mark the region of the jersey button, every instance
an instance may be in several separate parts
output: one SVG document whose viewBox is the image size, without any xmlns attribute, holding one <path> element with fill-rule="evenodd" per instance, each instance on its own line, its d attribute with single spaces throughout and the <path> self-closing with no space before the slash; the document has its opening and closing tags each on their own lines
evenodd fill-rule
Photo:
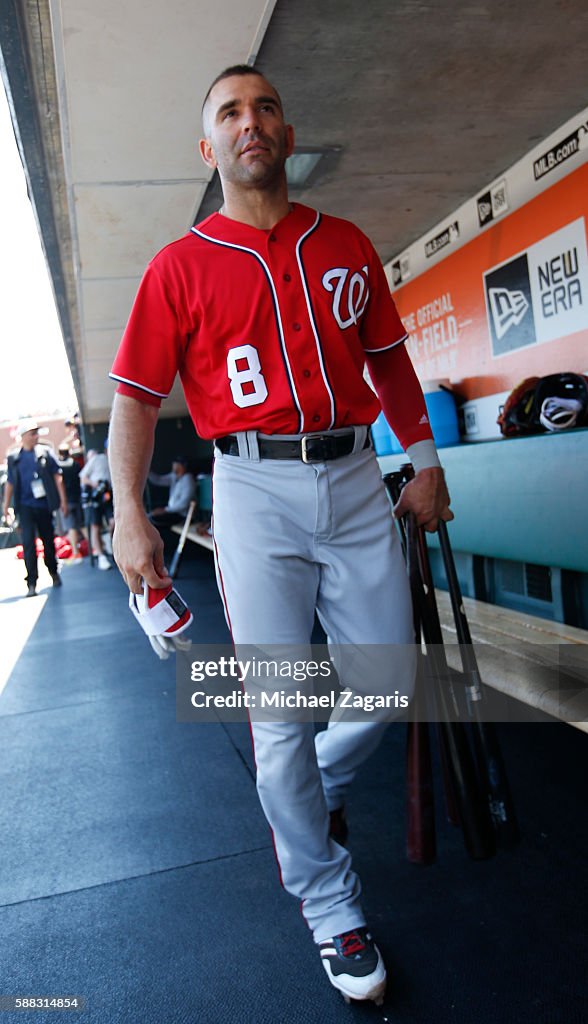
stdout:
<svg viewBox="0 0 588 1024">
<path fill-rule="evenodd" d="M 295 322 L 292 326 L 295 331 L 299 331 L 301 330 L 301 326 L 300 323 Z"/>
<path fill-rule="evenodd" d="M 310 378 L 311 376 L 311 371 L 310 371 L 307 369 L 303 371 L 303 376 L 306 378 Z"/>
<path fill-rule="evenodd" d="M 320 422 L 320 416 L 318 415 L 314 415 L 312 418 L 312 422 L 316 423 Z"/>
<path fill-rule="evenodd" d="M 291 280 L 291 275 L 287 273 L 286 272 L 283 276 L 283 280 L 286 282 L 290 282 Z"/>
</svg>

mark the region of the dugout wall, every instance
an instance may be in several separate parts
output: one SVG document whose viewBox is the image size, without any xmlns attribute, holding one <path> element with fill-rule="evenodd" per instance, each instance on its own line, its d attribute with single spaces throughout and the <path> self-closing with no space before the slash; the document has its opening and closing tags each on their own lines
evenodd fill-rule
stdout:
<svg viewBox="0 0 588 1024">
<path fill-rule="evenodd" d="M 460 553 L 459 564 L 463 587 L 471 596 L 588 628 L 588 557 L 584 526 L 588 497 L 588 429 L 509 440 L 502 439 L 495 419 L 508 393 L 524 377 L 569 371 L 588 373 L 588 111 L 587 107 L 386 266 L 395 302 L 409 333 L 409 350 L 422 383 L 441 379 L 452 386 L 462 412 L 462 444 L 441 451 L 456 512 L 451 541 Z M 380 460 L 386 470 L 399 460 L 392 456 Z"/>
</svg>

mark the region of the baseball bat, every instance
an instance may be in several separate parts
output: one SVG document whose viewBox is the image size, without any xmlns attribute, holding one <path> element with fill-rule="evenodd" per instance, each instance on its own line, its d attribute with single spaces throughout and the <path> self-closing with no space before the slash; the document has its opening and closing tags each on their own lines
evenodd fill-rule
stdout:
<svg viewBox="0 0 588 1024">
<path fill-rule="evenodd" d="M 472 720 L 471 726 L 476 760 L 481 781 L 485 791 L 498 846 L 504 849 L 512 849 L 521 837 L 507 774 L 500 747 L 495 723 L 483 720 L 483 685 L 464 607 L 446 523 L 440 520 L 438 530 L 441 549 L 455 622 L 470 712 Z"/>
<path fill-rule="evenodd" d="M 448 767 L 449 786 L 446 795 L 449 808 L 455 802 L 457 816 L 462 827 L 466 849 L 473 859 L 485 859 L 493 855 L 495 848 L 490 817 L 482 798 L 465 729 L 462 723 L 454 720 L 455 712 L 451 712 L 445 687 L 450 676 L 444 654 L 443 642 L 423 531 L 418 529 L 414 516 L 408 515 L 406 527 L 400 523 L 408 565 L 412 568 L 411 581 L 413 604 L 420 621 L 427 650 L 426 658 L 439 713 L 438 731 L 442 758 Z M 402 485 L 414 475 L 412 466 L 407 465 L 398 472 L 384 477 L 385 485 L 396 504 Z M 423 570 L 428 570 L 428 583 L 423 581 Z M 424 560 L 420 548 L 424 544 Z"/>
<path fill-rule="evenodd" d="M 417 671 L 413 704 L 415 720 L 409 722 L 407 734 L 407 857 L 410 862 L 430 866 L 436 859 L 436 837 L 433 777 L 429 726 L 425 716 L 422 671 L 422 663 L 420 658 L 417 664 Z M 406 544 L 407 568 L 412 591 L 417 582 L 419 570 L 414 544 Z M 421 626 L 417 603 L 413 600 L 413 609 L 415 641 L 419 650 L 421 645 Z"/>
<path fill-rule="evenodd" d="M 426 760 L 418 770 L 413 769 L 408 788 L 408 806 L 414 809 L 414 826 L 409 818 L 408 829 L 410 836 L 414 830 L 418 837 L 420 826 L 417 822 L 428 820 L 428 814 L 424 806 L 420 807 L 418 794 L 421 793 L 423 802 L 428 799 L 428 793 L 433 790 L 432 769 L 430 779 L 426 773 Z M 459 816 L 445 737 L 437 722 L 437 737 L 447 820 L 454 826 L 459 826 Z M 418 562 L 414 557 L 409 561 L 407 545 L 407 527 L 404 519 L 398 519 L 397 523 L 411 586 L 416 643 L 420 646 L 421 628 L 417 610 L 420 573 Z M 398 502 L 403 484 L 414 476 L 412 464 L 405 464 L 401 469 L 385 475 L 383 479 L 394 506 Z M 420 721 L 420 710 L 415 721 L 409 723 L 407 742 L 410 748 L 425 749 L 429 739 L 428 723 Z M 421 687 L 421 697 L 423 683 L 421 674 L 416 680 Z"/>
<path fill-rule="evenodd" d="M 449 823 L 456 827 L 460 824 L 456 798 L 452 780 L 446 747 L 438 727 L 437 731 L 440 763 L 443 782 L 443 790 L 445 801 L 446 816 Z"/>
<path fill-rule="evenodd" d="M 409 811 L 408 829 L 409 841 L 412 850 L 432 849 L 432 841 L 425 829 L 435 828 L 426 805 L 433 792 L 432 767 L 425 754 L 421 760 L 419 753 L 407 779 L 407 799 Z M 420 568 L 414 552 L 414 538 L 412 543 L 413 552 L 409 558 L 407 535 L 408 526 L 405 518 L 395 520 L 400 535 L 410 580 L 415 628 L 415 638 L 420 650 L 421 636 L 421 626 L 418 612 L 420 579 Z M 459 817 L 445 732 L 436 724 L 440 767 L 442 771 L 443 785 L 447 817 L 451 824 L 459 826 Z M 420 708 L 415 720 L 409 723 L 407 741 L 411 759 L 414 751 L 425 751 L 427 744 L 430 753 L 430 746 L 428 722 L 421 721 Z M 407 464 L 400 469 L 384 475 L 383 480 L 393 505 L 400 499 L 403 486 L 414 474 L 412 465 Z M 420 671 L 417 680 L 422 698 L 423 677 Z M 415 852 L 415 863 L 421 863 L 420 856 Z"/>
<path fill-rule="evenodd" d="M 410 722 L 408 726 L 406 754 L 407 776 L 407 835 L 406 844 L 407 858 L 412 864 L 430 865 L 436 861 L 436 841 L 434 799 L 430 740 L 427 722 Z M 418 682 L 414 700 L 418 703 Z"/>
<path fill-rule="evenodd" d="M 417 580 L 413 573 L 413 601 L 417 606 L 427 651 L 427 660 L 434 689 L 440 719 L 438 725 L 440 748 L 448 770 L 449 786 L 446 794 L 449 810 L 455 803 L 455 811 L 462 828 L 467 851 L 473 859 L 486 859 L 495 853 L 495 844 L 490 814 L 479 785 L 474 762 L 463 723 L 454 720 L 459 714 L 459 707 L 449 668 L 445 656 L 441 629 L 424 532 L 418 528 L 414 516 L 408 516 L 406 543 L 418 551 L 419 575 Z M 414 475 L 413 467 L 409 464 L 404 466 L 396 473 L 383 478 L 392 498 L 398 499 L 402 483 L 408 482 Z"/>
<path fill-rule="evenodd" d="M 460 826 L 459 811 L 445 733 L 441 728 L 441 723 L 437 721 L 437 733 L 440 763 L 443 782 L 443 789 L 447 820 L 454 826 Z M 419 547 L 420 560 L 418 580 L 423 580 L 426 593 L 432 596 L 431 614 L 433 618 L 433 627 L 438 642 L 443 644 L 443 639 L 436 602 L 434 598 L 434 587 L 423 530 L 419 532 L 414 545 Z M 412 478 L 413 474 L 412 465 L 405 467 L 408 479 Z M 455 692 L 452 686 L 452 701 L 456 711 L 456 705 Z"/>
<path fill-rule="evenodd" d="M 406 748 L 406 806 L 407 820 L 406 847 L 407 859 L 413 864 L 430 865 L 436 860 L 436 841 L 433 778 L 429 726 L 423 715 L 423 681 L 419 663 L 415 684 L 415 693 L 413 705 L 416 709 L 415 720 L 408 721 Z M 418 573 L 418 565 L 407 548 L 406 525 L 402 520 L 398 524 L 402 546 L 412 590 L 414 573 Z M 385 481 L 394 504 L 399 498 L 402 474 L 390 474 Z M 420 648 L 421 628 L 416 602 L 413 598 L 413 618 L 415 642 Z"/>
<path fill-rule="evenodd" d="M 172 558 L 169 570 L 170 578 L 175 579 L 179 567 L 186 541 L 186 538 L 189 530 L 196 505 L 196 502 L 192 501 L 190 504 L 182 529 L 176 550 Z"/>
<path fill-rule="evenodd" d="M 439 714 L 439 730 L 442 744 L 445 749 L 451 783 L 451 792 L 455 799 L 457 814 L 463 833 L 466 849 L 472 859 L 480 860 L 492 857 L 496 849 L 489 809 L 480 786 L 464 723 L 455 719 L 461 709 L 452 682 L 452 675 L 446 659 L 441 628 L 430 569 L 424 531 L 418 528 L 412 513 L 409 518 L 409 542 L 413 543 L 418 552 L 421 577 L 417 591 L 417 598 L 431 676 L 435 685 L 435 693 Z"/>
</svg>

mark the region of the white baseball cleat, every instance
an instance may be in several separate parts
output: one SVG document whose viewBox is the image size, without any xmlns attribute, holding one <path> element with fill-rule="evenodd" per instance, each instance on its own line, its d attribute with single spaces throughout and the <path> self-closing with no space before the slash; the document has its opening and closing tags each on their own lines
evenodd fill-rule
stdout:
<svg viewBox="0 0 588 1024">
<path fill-rule="evenodd" d="M 373 1000 L 377 1006 L 383 1003 L 386 986 L 386 970 L 380 953 L 367 929 L 362 927 L 341 934 L 318 944 L 323 965 L 333 986 L 339 990 L 347 1003 L 352 999 L 359 1000 Z"/>
</svg>

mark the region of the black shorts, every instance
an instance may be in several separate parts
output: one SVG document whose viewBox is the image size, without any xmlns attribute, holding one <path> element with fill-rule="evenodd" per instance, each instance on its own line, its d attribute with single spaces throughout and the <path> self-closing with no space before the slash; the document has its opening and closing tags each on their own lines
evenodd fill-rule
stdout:
<svg viewBox="0 0 588 1024">
<path fill-rule="evenodd" d="M 92 525 L 100 526 L 104 522 L 109 523 L 113 516 L 113 506 L 111 502 L 105 502 L 97 505 L 93 502 L 87 510 L 89 522 Z"/>
</svg>

